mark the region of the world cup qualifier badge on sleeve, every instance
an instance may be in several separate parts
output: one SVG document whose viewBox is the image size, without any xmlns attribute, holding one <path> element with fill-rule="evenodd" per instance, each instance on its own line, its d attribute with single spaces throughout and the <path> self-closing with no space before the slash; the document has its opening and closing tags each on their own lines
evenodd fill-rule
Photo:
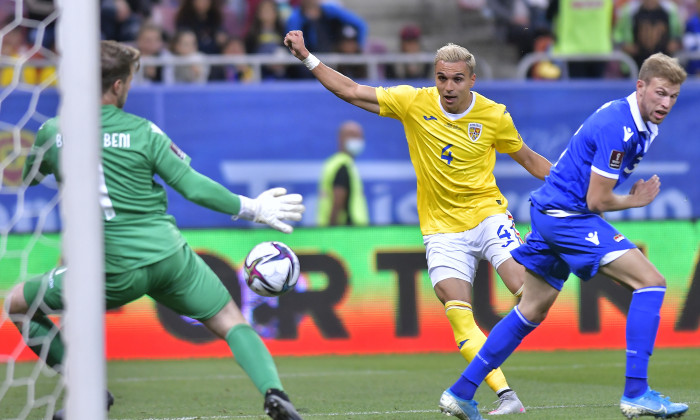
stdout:
<svg viewBox="0 0 700 420">
<path fill-rule="evenodd" d="M 170 147 L 171 151 L 182 160 L 185 160 L 187 156 L 174 142 L 171 142 Z"/>
<path fill-rule="evenodd" d="M 616 150 L 612 150 L 610 155 L 609 162 L 609 167 L 612 169 L 619 170 L 621 167 L 623 159 L 625 153 L 621 151 Z"/>
</svg>

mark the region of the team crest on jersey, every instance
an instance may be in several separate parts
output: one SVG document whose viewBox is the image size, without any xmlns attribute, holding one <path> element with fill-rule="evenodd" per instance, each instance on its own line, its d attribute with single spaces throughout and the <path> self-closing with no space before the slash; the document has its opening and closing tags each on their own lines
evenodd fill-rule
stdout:
<svg viewBox="0 0 700 420">
<path fill-rule="evenodd" d="M 468 125 L 468 135 L 470 139 L 474 142 L 475 142 L 479 139 L 482 132 L 483 128 L 481 123 L 476 123 L 470 122 Z"/>
<path fill-rule="evenodd" d="M 611 153 L 609 160 L 609 167 L 612 169 L 620 169 L 624 155 L 624 152 L 615 150 L 612 150 Z"/>
<path fill-rule="evenodd" d="M 186 156 L 187 156 L 176 144 L 171 142 L 170 148 L 172 152 L 176 154 L 181 160 L 185 160 Z"/>
</svg>

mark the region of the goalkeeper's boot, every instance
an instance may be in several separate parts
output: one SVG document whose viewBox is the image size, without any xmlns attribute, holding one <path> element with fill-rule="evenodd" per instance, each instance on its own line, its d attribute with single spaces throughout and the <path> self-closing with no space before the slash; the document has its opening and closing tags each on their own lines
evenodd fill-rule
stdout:
<svg viewBox="0 0 700 420">
<path fill-rule="evenodd" d="M 522 403 L 519 399 L 513 389 L 505 392 L 499 397 L 499 401 L 497 401 L 498 407 L 487 414 L 492 415 L 500 415 L 521 413 L 525 413 L 526 411 Z"/>
<path fill-rule="evenodd" d="M 264 408 L 266 414 L 275 420 L 302 420 L 302 417 L 298 413 L 286 394 L 282 391 L 277 389 L 269 389 L 266 393 L 265 397 Z"/>
<path fill-rule="evenodd" d="M 480 414 L 477 408 L 477 402 L 473 400 L 464 400 L 456 396 L 448 389 L 443 392 L 439 402 L 439 407 L 442 413 L 449 416 L 454 416 L 462 420 L 483 420 L 483 418 Z"/>
<path fill-rule="evenodd" d="M 65 409 L 61 409 L 57 411 L 56 411 L 51 419 L 56 420 L 64 420 L 65 418 Z M 107 391 L 107 411 L 108 413 L 111 407 L 114 403 L 114 398 L 111 392 Z"/>
<path fill-rule="evenodd" d="M 640 396 L 635 398 L 628 398 L 624 396 L 621 398 L 620 407 L 623 414 L 628 418 L 635 418 L 641 416 L 653 416 L 659 418 L 681 417 L 688 409 L 688 405 L 680 403 L 672 403 L 669 398 L 663 396 L 649 387 L 646 392 Z"/>
</svg>

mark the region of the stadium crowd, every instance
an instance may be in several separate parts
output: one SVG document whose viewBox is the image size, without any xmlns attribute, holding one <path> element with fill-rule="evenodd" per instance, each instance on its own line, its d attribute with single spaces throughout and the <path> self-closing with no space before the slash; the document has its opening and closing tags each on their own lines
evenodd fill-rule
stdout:
<svg viewBox="0 0 700 420">
<path fill-rule="evenodd" d="M 206 56 L 218 55 L 229 56 L 257 54 L 288 55 L 281 41 L 289 30 L 302 30 L 312 53 L 360 54 L 388 52 L 394 40 L 369 38 L 370 24 L 350 7 L 352 2 L 337 0 L 100 0 L 101 38 L 132 44 L 141 50 L 143 57 L 189 57 L 187 64 L 146 66 L 138 80 L 142 83 L 205 83 L 210 81 L 249 82 L 256 80 L 250 66 L 243 64 L 210 64 Z M 479 12 L 493 28 L 498 40 L 516 50 L 519 58 L 533 52 L 548 52 L 573 55 L 609 54 L 613 51 L 621 51 L 629 55 L 638 65 L 652 53 L 661 52 L 671 55 L 682 53 L 700 53 L 700 0 L 454 0 L 455 12 Z M 55 59 L 54 9 L 53 0 L 23 0 L 24 20 L 51 22 L 45 28 L 14 17 L 14 7 L 0 8 L 3 27 L 10 28 L 1 39 L 3 57 L 23 57 L 29 50 L 33 59 Z M 631 70 L 615 60 L 593 61 L 558 61 L 554 58 L 534 63 L 527 76 L 534 79 L 590 78 L 624 78 Z M 427 51 L 424 30 L 432 35 L 439 32 L 417 17 L 404 25 L 395 36 L 398 41 L 397 53 L 414 53 Z M 380 75 L 388 79 L 430 78 L 430 66 L 397 64 L 382 67 Z M 311 74 L 302 66 L 264 65 L 259 79 L 270 80 L 309 78 Z M 18 77 L 23 83 L 38 84 L 53 78 L 54 67 L 44 65 L 33 67 L 25 66 Z M 368 74 L 366 64 L 339 64 L 336 69 L 354 78 L 366 78 Z M 0 85 L 9 85 L 14 79 L 14 66 L 4 63 L 0 69 Z M 700 76 L 700 57 L 683 60 L 690 75 Z M 42 48 L 35 47 L 40 41 Z"/>
</svg>

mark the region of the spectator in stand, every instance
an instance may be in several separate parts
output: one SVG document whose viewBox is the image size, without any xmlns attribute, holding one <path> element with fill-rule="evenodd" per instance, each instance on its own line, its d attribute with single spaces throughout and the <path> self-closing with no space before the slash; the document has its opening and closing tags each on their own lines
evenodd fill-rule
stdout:
<svg viewBox="0 0 700 420">
<path fill-rule="evenodd" d="M 496 30 L 496 34 L 497 38 L 514 46 L 518 51 L 520 58 L 533 51 L 533 36 L 534 32 L 530 26 L 528 12 L 524 3 L 520 0 L 490 0 L 486 2 L 486 7 L 484 13 L 493 18 Z"/>
<path fill-rule="evenodd" d="M 166 47 L 164 33 L 163 29 L 159 26 L 149 22 L 145 22 L 140 29 L 136 41 L 136 47 L 140 52 L 142 58 L 147 57 L 153 57 L 162 58 L 171 55 Z M 163 82 L 163 66 L 154 66 L 142 65 L 141 73 L 143 81 L 158 82 Z"/>
<path fill-rule="evenodd" d="M 286 54 L 286 49 L 283 44 L 285 32 L 285 25 L 280 16 L 278 6 L 276 0 L 262 0 L 257 3 L 255 13 L 249 29 L 245 38 L 245 50 L 251 54 L 274 54 L 282 52 Z M 268 65 L 261 67 L 262 79 L 281 79 L 285 77 L 286 67 L 282 65 Z"/>
<path fill-rule="evenodd" d="M 327 53 L 334 52 L 342 36 L 343 29 L 347 24 L 357 29 L 357 41 L 361 49 L 365 47 L 368 29 L 366 22 L 359 16 L 338 4 L 330 3 L 324 3 L 320 0 L 301 0 L 299 5 L 293 9 L 287 21 L 286 33 L 293 30 L 301 30 L 304 34 L 307 49 L 313 53 Z M 288 75 L 292 78 L 313 78 L 312 74 L 304 66 L 292 66 Z"/>
<path fill-rule="evenodd" d="M 100 0 L 100 18 L 101 38 L 104 40 L 113 40 L 121 42 L 130 42 L 135 40 L 138 34 L 139 29 L 142 24 L 150 15 L 153 3 L 149 0 Z"/>
<path fill-rule="evenodd" d="M 683 39 L 683 45 L 686 52 L 700 52 L 700 0 L 697 0 L 695 12 L 689 17 L 686 23 L 685 33 Z M 690 75 L 700 76 L 700 59 L 689 60 L 686 69 Z"/>
<path fill-rule="evenodd" d="M 324 3 L 320 0 L 301 0 L 300 5 L 293 9 L 287 21 L 287 32 L 293 30 L 301 30 L 305 35 L 306 45 L 310 52 L 322 53 L 334 51 L 335 47 L 342 36 L 343 28 L 347 25 L 353 26 L 357 31 L 357 40 L 361 48 L 364 48 L 368 31 L 366 22 L 361 17 L 337 4 L 329 3 Z"/>
<path fill-rule="evenodd" d="M 283 27 L 284 27 L 293 7 L 299 6 L 300 0 L 273 0 L 276 6 L 278 16 L 283 23 Z M 247 4 L 247 11 L 246 24 L 244 29 L 244 33 L 247 34 L 250 30 L 256 17 L 256 13 L 259 5 L 263 0 L 244 0 Z"/>
<path fill-rule="evenodd" d="M 667 55 L 672 56 L 681 49 L 681 45 L 683 29 L 679 14 L 678 8 L 674 2 L 669 0 L 635 0 L 625 4 L 618 12 L 617 19 L 614 29 L 613 38 L 617 46 L 632 57 L 640 67 L 646 58 L 657 52 L 661 52 Z"/>
<path fill-rule="evenodd" d="M 3 58 L 18 59 L 24 55 L 28 49 L 24 28 L 20 26 L 16 26 L 5 33 L 0 42 L 0 54 Z M 7 86 L 11 84 L 15 77 L 15 66 L 10 64 L 0 67 L 0 86 Z M 13 20 L 12 16 L 8 16 L 8 18 L 3 22 L 1 27 L 5 29 L 12 25 Z M 23 65 L 22 71 L 19 77 L 19 82 L 24 82 L 26 69 Z"/>
<path fill-rule="evenodd" d="M 552 23 L 554 42 L 552 50 L 553 54 L 566 55 L 599 54 L 609 54 L 613 51 L 612 32 L 614 4 L 612 0 L 590 1 L 590 2 L 574 0 L 552 0 L 547 11 L 547 17 Z M 608 61 L 569 61 L 566 65 L 569 78 L 603 78 Z"/>
<path fill-rule="evenodd" d="M 30 47 L 27 42 L 27 36 L 26 27 L 15 25 L 13 16 L 8 16 L 0 25 L 3 29 L 8 30 L 0 40 L 0 56 L 10 59 L 26 60 L 29 59 L 42 59 L 46 57 L 42 54 L 45 49 L 30 56 Z M 46 66 L 35 66 L 25 62 L 20 69 L 19 75 L 15 74 L 16 67 L 10 63 L 0 67 L 0 86 L 7 86 L 13 83 L 17 76 L 17 82 L 35 85 L 45 83 L 56 85 L 56 69 L 54 65 Z"/>
<path fill-rule="evenodd" d="M 220 54 L 223 46 L 227 40 L 228 36 L 223 28 L 223 12 L 221 0 L 182 0 L 176 13 L 175 22 L 176 31 L 185 30 L 192 31 L 196 36 L 198 50 L 205 54 Z"/>
<path fill-rule="evenodd" d="M 53 13 L 56 7 L 53 0 L 24 0 L 23 3 L 28 19 L 42 22 Z M 52 20 L 44 29 L 42 38 L 39 43 L 44 47 L 50 50 L 53 50 L 55 46 L 55 28 L 56 20 Z M 39 28 L 31 27 L 28 32 L 28 43 L 35 44 L 39 33 Z"/>
<path fill-rule="evenodd" d="M 197 49 L 197 38 L 194 32 L 190 30 L 178 30 L 174 36 L 171 43 L 171 53 L 177 57 L 188 57 L 192 62 L 170 66 L 166 66 L 163 71 L 163 81 L 167 83 L 205 83 L 208 79 L 210 70 L 208 65 L 204 61 L 204 54 Z"/>
<path fill-rule="evenodd" d="M 358 33 L 354 26 L 346 25 L 342 29 L 340 38 L 337 43 L 335 51 L 341 54 L 360 54 L 363 52 L 358 41 Z M 368 75 L 367 65 L 363 64 L 350 64 L 342 63 L 337 66 L 337 71 L 353 79 L 366 79 Z"/>
<path fill-rule="evenodd" d="M 212 66 L 209 81 L 247 82 L 253 80 L 254 76 L 252 68 L 248 65 L 240 64 L 227 64 L 225 65 L 220 65 Z M 232 37 L 225 43 L 222 54 L 228 56 L 244 56 L 246 53 L 245 45 L 242 39 L 236 37 Z"/>
<path fill-rule="evenodd" d="M 387 68 L 386 75 L 387 79 L 427 79 L 432 77 L 432 65 L 429 63 L 397 63 Z M 419 53 L 423 51 L 421 43 L 421 31 L 419 27 L 413 24 L 408 24 L 401 29 L 400 34 L 400 52 L 404 54 L 412 54 Z"/>
</svg>

